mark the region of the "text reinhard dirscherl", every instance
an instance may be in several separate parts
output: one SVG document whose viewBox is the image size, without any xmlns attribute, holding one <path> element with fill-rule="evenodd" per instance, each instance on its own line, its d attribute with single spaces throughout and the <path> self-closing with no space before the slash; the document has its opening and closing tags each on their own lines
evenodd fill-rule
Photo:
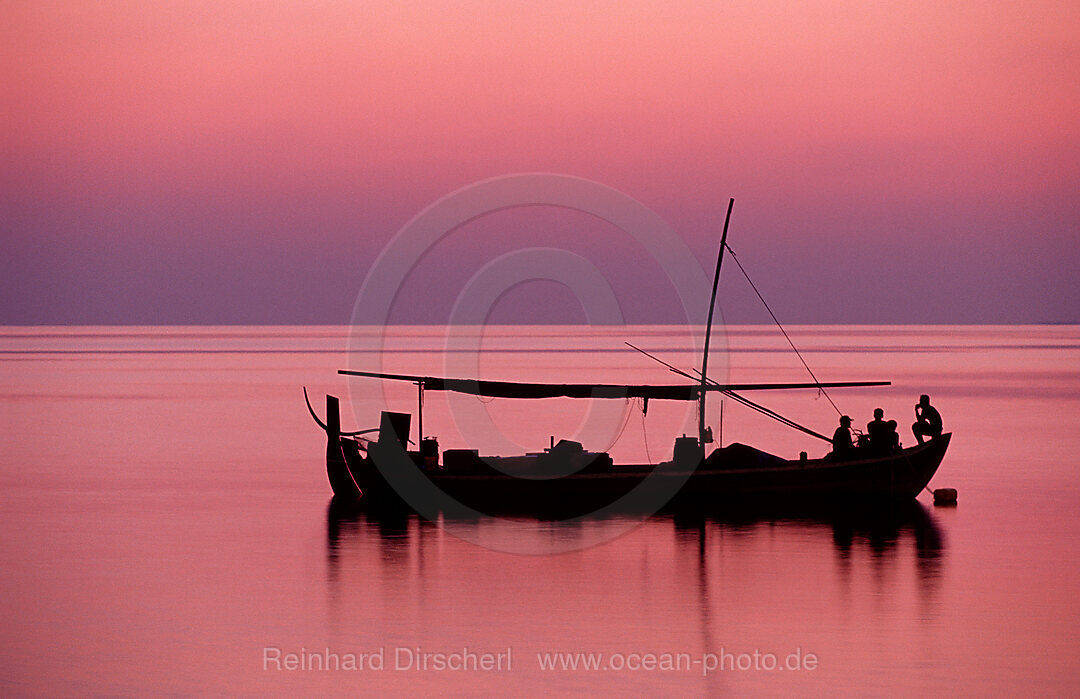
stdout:
<svg viewBox="0 0 1080 699">
<path fill-rule="evenodd" d="M 322 651 L 313 651 L 302 648 L 297 652 L 286 652 L 277 647 L 263 647 L 263 669 L 285 671 L 381 671 L 385 670 L 408 671 L 507 671 L 512 669 L 512 657 L 510 648 L 497 652 L 472 650 L 466 647 L 449 651 L 430 651 L 417 647 L 382 647 L 366 652 L 347 652 L 339 653 L 327 648 Z"/>
<path fill-rule="evenodd" d="M 317 652 L 302 647 L 297 651 L 284 651 L 279 647 L 263 647 L 262 670 L 293 671 L 477 671 L 500 672 L 513 670 L 512 648 L 496 651 L 479 651 L 464 647 L 452 650 L 432 651 L 417 647 L 381 647 L 365 652 L 337 652 L 327 648 Z M 536 652 L 537 665 L 541 671 L 699 671 L 704 675 L 718 671 L 816 670 L 820 661 L 816 654 L 797 648 L 793 653 L 781 654 L 759 651 L 736 653 L 721 648 L 719 652 L 691 653 L 653 652 L 606 653 L 592 652 Z"/>
</svg>

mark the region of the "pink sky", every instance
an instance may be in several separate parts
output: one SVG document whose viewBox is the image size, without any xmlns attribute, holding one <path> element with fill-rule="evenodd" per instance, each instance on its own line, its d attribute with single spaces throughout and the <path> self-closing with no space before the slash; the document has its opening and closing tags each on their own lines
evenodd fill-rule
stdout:
<svg viewBox="0 0 1080 699">
<path fill-rule="evenodd" d="M 1070 2 L 918 3 L 752 3 L 387 3 L 1 2 L 0 63 L 4 83 L 0 206 L 6 260 L 0 264 L 0 323 L 346 322 L 368 263 L 403 224 L 435 199 L 477 180 L 517 172 L 554 172 L 590 178 L 628 193 L 665 218 L 706 267 L 711 265 L 728 196 L 738 198 L 731 241 L 778 310 L 791 322 L 1080 322 L 1080 290 L 1071 277 L 1080 264 L 1080 82 L 1080 6 Z M 506 247 L 561 246 L 592 258 L 619 290 L 640 281 L 649 262 L 628 251 L 626 265 L 595 257 L 619 257 L 624 238 L 578 218 L 541 213 L 516 219 Z M 502 233 L 480 223 L 449 240 L 438 260 L 451 262 L 442 296 L 457 294 L 477 255 Z M 573 316 L 573 301 L 550 291 L 559 302 L 534 314 L 523 295 L 509 316 L 548 321 Z M 406 295 L 401 321 L 445 321 L 445 307 Z M 627 302 L 630 321 L 664 322 L 670 307 Z M 764 320 L 742 306 L 734 287 L 723 310 L 734 320 Z"/>
</svg>

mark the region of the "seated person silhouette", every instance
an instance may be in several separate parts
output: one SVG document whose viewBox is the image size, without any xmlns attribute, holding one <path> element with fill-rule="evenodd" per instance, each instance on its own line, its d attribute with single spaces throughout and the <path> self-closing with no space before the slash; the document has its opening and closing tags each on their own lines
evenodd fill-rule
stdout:
<svg viewBox="0 0 1080 699">
<path fill-rule="evenodd" d="M 839 427 L 835 430 L 831 440 L 833 448 L 831 456 L 834 458 L 844 458 L 852 455 L 854 451 L 854 447 L 851 430 L 851 418 L 845 415 L 841 417 Z"/>
<path fill-rule="evenodd" d="M 942 419 L 939 413 L 930 403 L 929 396 L 924 394 L 920 397 L 920 401 L 915 407 L 916 422 L 912 426 L 912 431 L 919 444 L 923 444 L 923 437 L 935 438 L 941 435 L 943 431 Z"/>
<path fill-rule="evenodd" d="M 896 430 L 897 424 L 895 420 L 884 421 L 883 417 L 884 413 L 882 408 L 875 408 L 874 413 L 874 420 L 867 424 L 867 431 L 871 448 L 880 452 L 888 452 L 899 447 L 899 436 Z"/>
</svg>

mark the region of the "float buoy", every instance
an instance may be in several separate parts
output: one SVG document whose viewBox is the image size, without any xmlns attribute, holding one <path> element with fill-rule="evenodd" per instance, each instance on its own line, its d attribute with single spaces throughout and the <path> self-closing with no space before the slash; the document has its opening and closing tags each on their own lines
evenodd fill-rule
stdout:
<svg viewBox="0 0 1080 699">
<path fill-rule="evenodd" d="M 953 488 L 941 488 L 933 490 L 934 504 L 938 506 L 955 506 L 957 503 L 957 490 Z"/>
</svg>

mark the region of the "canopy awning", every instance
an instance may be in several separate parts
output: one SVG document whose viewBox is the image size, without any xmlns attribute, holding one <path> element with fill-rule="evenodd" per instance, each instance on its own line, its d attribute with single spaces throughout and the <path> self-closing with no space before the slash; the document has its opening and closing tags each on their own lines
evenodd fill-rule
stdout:
<svg viewBox="0 0 1080 699">
<path fill-rule="evenodd" d="M 451 378 L 344 370 L 339 370 L 339 374 L 353 376 L 405 381 L 422 384 L 425 390 L 443 390 L 488 397 L 531 399 L 562 397 L 615 399 L 634 398 L 645 398 L 655 400 L 676 400 L 689 401 L 698 400 L 703 389 L 701 384 L 653 385 L 627 384 L 557 384 L 512 382 Z M 889 381 L 867 382 L 771 383 L 709 384 L 703 388 L 709 392 L 834 388 L 881 386 L 891 385 Z"/>
</svg>

